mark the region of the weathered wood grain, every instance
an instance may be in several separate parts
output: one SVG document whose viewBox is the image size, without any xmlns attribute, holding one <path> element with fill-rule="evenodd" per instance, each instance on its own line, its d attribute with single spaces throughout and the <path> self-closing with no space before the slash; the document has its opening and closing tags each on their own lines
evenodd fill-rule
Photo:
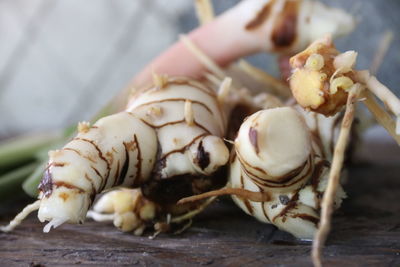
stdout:
<svg viewBox="0 0 400 267">
<path fill-rule="evenodd" d="M 88 222 L 83 225 L 65 225 L 47 235 L 41 232 L 42 225 L 32 216 L 14 232 L 8 234 L 0 233 L 0 266 L 26 266 L 38 264 L 45 266 L 116 266 L 133 265 L 148 266 L 169 266 L 174 265 L 197 266 L 201 265 L 220 266 L 263 266 L 268 265 L 291 266 L 310 266 L 310 243 L 300 241 L 270 225 L 260 223 L 245 215 L 228 200 L 224 199 L 215 204 L 204 213 L 199 216 L 190 230 L 178 236 L 162 235 L 153 240 L 146 237 L 139 237 L 119 232 L 109 224 Z M 351 169 L 349 182 L 347 186 L 349 197 L 345 202 L 342 209 L 335 216 L 333 229 L 324 252 L 327 266 L 400 266 L 400 206 L 399 202 L 400 186 L 400 166 L 359 166 Z M 2 209 L 4 215 L 0 220 L 2 224 L 16 212 L 21 204 Z"/>
</svg>

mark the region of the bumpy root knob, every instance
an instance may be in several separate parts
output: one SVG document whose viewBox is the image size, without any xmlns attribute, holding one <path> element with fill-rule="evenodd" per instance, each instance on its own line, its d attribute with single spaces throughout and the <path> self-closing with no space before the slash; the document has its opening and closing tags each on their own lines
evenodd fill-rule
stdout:
<svg viewBox="0 0 400 267">
<path fill-rule="evenodd" d="M 312 110 L 316 110 L 324 104 L 326 100 L 326 93 L 324 90 L 324 86 L 327 79 L 327 76 L 320 72 L 315 70 L 303 69 L 294 72 L 290 80 L 290 85 L 294 96 L 298 103 L 303 107 L 308 108 Z"/>
<path fill-rule="evenodd" d="M 109 192 L 103 195 L 95 205 L 93 209 L 98 214 L 113 214 L 114 216 L 113 222 L 116 227 L 125 232 L 129 232 L 133 231 L 137 235 L 141 235 L 146 227 L 157 215 L 157 206 L 152 202 L 144 198 L 140 190 L 138 189 L 121 189 Z"/>
<path fill-rule="evenodd" d="M 319 54 L 314 54 L 316 53 L 312 54 L 311 54 L 307 60 L 305 66 L 306 68 L 312 70 L 317 71 L 321 70 L 324 66 L 325 65 L 323 56 Z"/>
<path fill-rule="evenodd" d="M 113 222 L 115 227 L 116 227 L 122 231 L 124 232 L 128 232 L 132 231 L 137 228 L 141 223 L 140 219 L 139 219 L 135 213 L 131 212 L 124 212 L 126 213 L 119 214 L 117 213 L 115 217 Z"/>
<path fill-rule="evenodd" d="M 348 95 L 348 91 L 353 85 L 353 68 L 357 55 L 354 51 L 350 51 L 340 54 L 334 47 L 330 38 L 325 38 L 316 41 L 305 50 L 290 59 L 290 63 L 293 70 L 293 73 L 290 79 L 290 86 L 293 94 L 299 105 L 305 108 L 328 116 L 332 116 L 342 109 L 346 103 Z"/>
</svg>

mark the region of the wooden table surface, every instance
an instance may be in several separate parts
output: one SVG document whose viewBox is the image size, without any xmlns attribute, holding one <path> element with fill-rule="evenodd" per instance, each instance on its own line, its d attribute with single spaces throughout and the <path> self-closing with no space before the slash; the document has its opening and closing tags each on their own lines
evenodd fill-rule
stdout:
<svg viewBox="0 0 400 267">
<path fill-rule="evenodd" d="M 42 226 L 33 215 L 12 233 L 0 233 L 0 266 L 7 266 L 121 266 L 125 265 L 156 266 L 184 265 L 189 266 L 207 265 L 212 266 L 263 266 L 268 265 L 291 266 L 310 266 L 310 243 L 298 241 L 288 234 L 278 230 L 273 226 L 260 223 L 246 215 L 227 199 L 219 201 L 198 217 L 190 229 L 181 235 L 161 235 L 151 241 L 147 236 L 139 237 L 120 232 L 107 223 L 96 223 L 89 221 L 83 225 L 64 225 L 48 234 L 42 233 Z M 400 188 L 400 164 L 375 166 L 365 164 L 351 167 L 350 178 L 346 186 L 349 196 L 342 208 L 335 216 L 333 228 L 324 252 L 326 266 L 400 266 L 400 206 L 399 202 Z M 24 204 L 20 201 L 3 209 L 0 223 L 4 224 Z"/>
</svg>

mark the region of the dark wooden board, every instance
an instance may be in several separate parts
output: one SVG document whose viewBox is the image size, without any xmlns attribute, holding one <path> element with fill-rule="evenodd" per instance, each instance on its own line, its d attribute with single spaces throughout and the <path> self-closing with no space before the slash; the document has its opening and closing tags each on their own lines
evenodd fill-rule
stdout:
<svg viewBox="0 0 400 267">
<path fill-rule="evenodd" d="M 0 266 L 69 266 L 73 265 L 88 266 L 121 266 L 125 265 L 156 266 L 184 265 L 189 266 L 207 265 L 212 266 L 262 266 L 269 265 L 292 266 L 310 266 L 310 243 L 298 241 L 288 234 L 280 231 L 270 225 L 259 223 L 236 208 L 229 199 L 219 201 L 198 217 L 190 229 L 181 235 L 161 235 L 151 241 L 147 236 L 139 237 L 117 231 L 111 224 L 88 222 L 83 225 L 65 225 L 47 234 L 42 233 L 42 226 L 33 215 L 11 234 L 0 233 Z M 392 166 L 379 166 L 361 165 L 351 168 L 349 181 L 346 187 L 349 196 L 342 208 L 335 216 L 333 229 L 324 252 L 326 266 L 400 266 L 400 206 L 399 201 L 400 191 L 400 164 Z M 4 224 L 20 207 L 23 203 L 19 203 L 3 208 L 0 223 Z"/>
</svg>

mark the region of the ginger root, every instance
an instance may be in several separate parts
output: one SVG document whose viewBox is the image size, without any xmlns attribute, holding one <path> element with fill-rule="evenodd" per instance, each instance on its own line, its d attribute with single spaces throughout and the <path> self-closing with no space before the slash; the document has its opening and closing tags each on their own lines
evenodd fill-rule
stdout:
<svg viewBox="0 0 400 267">
<path fill-rule="evenodd" d="M 318 40 L 311 44 L 307 49 L 291 58 L 289 63 L 293 69 L 293 73 L 290 79 L 290 86 L 293 94 L 299 105 L 306 109 L 320 113 L 328 116 L 332 116 L 342 109 L 346 102 L 349 90 L 354 83 L 354 74 L 352 68 L 356 59 L 357 53 L 350 51 L 340 54 L 335 48 L 330 37 L 326 37 Z"/>
</svg>

